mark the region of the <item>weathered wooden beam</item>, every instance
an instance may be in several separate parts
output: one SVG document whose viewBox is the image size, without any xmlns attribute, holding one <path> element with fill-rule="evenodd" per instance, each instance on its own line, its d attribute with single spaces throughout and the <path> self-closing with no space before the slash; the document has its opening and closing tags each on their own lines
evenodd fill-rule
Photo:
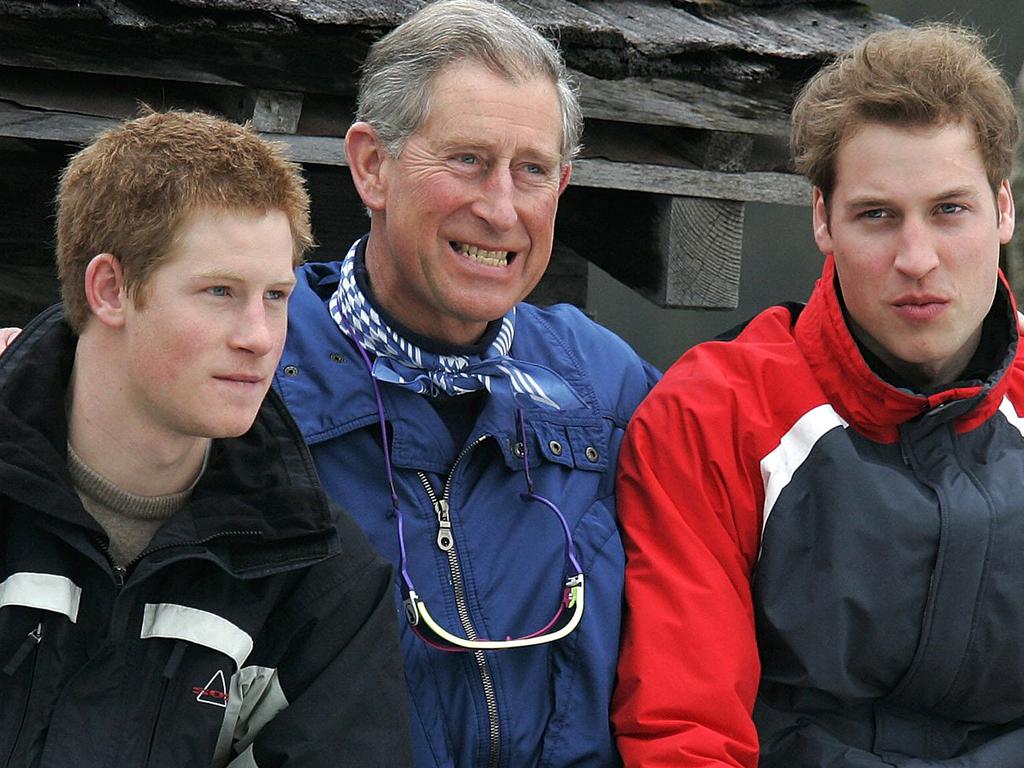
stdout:
<svg viewBox="0 0 1024 768">
<path fill-rule="evenodd" d="M 702 170 L 741 172 L 789 169 L 788 151 L 783 151 L 781 137 L 647 125 L 632 125 L 601 120 L 590 120 L 586 124 L 582 142 L 581 159 L 602 159 L 624 164 L 654 165 Z M 759 144 L 759 150 L 755 159 L 754 146 Z M 774 144 L 768 152 L 763 151 L 769 144 Z"/>
<path fill-rule="evenodd" d="M 741 172 L 747 170 L 754 144 L 754 137 L 748 134 L 717 132 L 706 132 L 699 141 L 693 145 L 695 152 L 689 156 L 700 168 L 730 172 Z"/>
<path fill-rule="evenodd" d="M 625 44 L 643 56 L 662 58 L 703 51 L 744 51 L 749 53 L 798 59 L 807 59 L 827 57 L 845 49 L 869 31 L 899 25 L 897 19 L 872 13 L 866 5 L 859 3 L 824 3 L 820 5 L 778 5 L 744 8 L 723 2 L 698 4 L 661 3 L 648 0 L 575 0 L 575 4 L 619 30 Z"/>
<path fill-rule="evenodd" d="M 261 132 L 283 134 L 296 134 L 303 108 L 303 93 L 258 89 L 252 89 L 246 92 L 247 111 L 251 113 L 251 121 L 254 129 Z"/>
<path fill-rule="evenodd" d="M 0 65 L 30 69 L 75 72 L 238 87 L 267 88 L 288 91 L 354 95 L 358 67 L 375 36 L 372 30 L 353 28 L 309 28 L 299 35 L 291 24 L 280 30 L 268 30 L 255 25 L 234 27 L 213 22 L 196 10 L 196 23 L 176 26 L 148 17 L 146 24 L 117 26 L 100 19 L 51 18 L 25 19 L 6 14 L 0 0 Z"/>
<path fill-rule="evenodd" d="M 753 134 L 775 135 L 788 133 L 788 114 L 792 96 L 783 89 L 775 93 L 766 86 L 755 94 L 736 93 L 725 88 L 710 75 L 701 81 L 658 78 L 629 77 L 621 79 L 602 79 L 578 72 L 574 73 L 580 84 L 580 100 L 586 117 L 632 124 L 659 125 Z"/>
<path fill-rule="evenodd" d="M 734 173 L 683 168 L 652 164 L 614 162 L 609 160 L 581 158 L 574 162 L 571 185 L 738 201 L 752 201 L 798 205 L 809 205 L 810 191 L 805 180 L 792 174 L 771 172 Z M 116 124 L 116 119 L 51 112 L 22 110 L 13 105 L 0 103 L 0 136 L 80 143 L 88 142 L 99 132 Z M 289 135 L 282 134 L 267 136 L 288 145 L 291 158 L 298 162 L 328 165 L 345 165 L 344 139 L 340 137 Z"/>
<path fill-rule="evenodd" d="M 112 118 L 56 112 L 23 109 L 9 103 L 0 102 L 0 136 L 14 138 L 53 141 L 81 144 L 89 142 L 100 132 L 116 125 L 119 121 Z"/>
<path fill-rule="evenodd" d="M 219 0 L 215 3 L 177 0 L 80 0 L 76 2 L 0 0 L 0 63 L 21 66 L 350 95 L 354 92 L 355 74 L 369 44 L 422 4 L 419 0 L 393 0 L 370 3 L 314 0 Z M 870 31 L 899 23 L 893 18 L 872 13 L 864 3 L 845 0 L 817 3 L 769 3 L 747 8 L 728 2 L 701 3 L 661 0 L 503 0 L 528 21 L 559 40 L 569 64 L 576 69 L 608 79 L 649 76 L 701 81 L 720 79 L 762 84 L 781 79 L 775 63 L 819 62 L 844 49 Z"/>
<path fill-rule="evenodd" d="M 683 196 L 689 195 L 729 201 L 750 202 L 762 202 L 793 205 L 810 205 L 810 188 L 804 179 L 793 174 L 770 172 L 728 173 L 650 165 L 626 164 L 594 159 L 581 159 L 574 162 L 572 184 L 587 187 L 656 193 L 664 195 Z"/>
<path fill-rule="evenodd" d="M 570 188 L 563 196 L 556 224 L 556 238 L 656 304 L 663 307 L 734 309 L 737 305 L 743 225 L 743 204 L 739 202 L 652 194 L 627 193 L 620 190 Z"/>
</svg>

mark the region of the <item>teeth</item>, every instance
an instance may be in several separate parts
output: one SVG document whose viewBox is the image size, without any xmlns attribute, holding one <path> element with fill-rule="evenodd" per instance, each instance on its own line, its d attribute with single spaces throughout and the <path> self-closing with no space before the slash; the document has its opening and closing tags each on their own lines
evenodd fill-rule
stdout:
<svg viewBox="0 0 1024 768">
<path fill-rule="evenodd" d="M 508 252 L 504 251 L 489 251 L 475 246 L 457 242 L 453 242 L 452 245 L 457 251 L 469 257 L 478 262 L 489 266 L 502 267 L 507 266 L 508 260 Z"/>
</svg>

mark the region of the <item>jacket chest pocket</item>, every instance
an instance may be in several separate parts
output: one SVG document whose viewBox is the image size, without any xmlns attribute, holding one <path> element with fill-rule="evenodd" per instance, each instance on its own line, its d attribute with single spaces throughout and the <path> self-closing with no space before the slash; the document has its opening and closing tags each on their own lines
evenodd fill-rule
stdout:
<svg viewBox="0 0 1024 768">
<path fill-rule="evenodd" d="M 140 635 L 148 688 L 154 693 L 141 709 L 146 713 L 140 719 L 141 754 L 145 759 L 138 764 L 153 768 L 187 765 L 222 765 L 216 755 L 230 753 L 231 744 L 224 732 L 232 736 L 237 692 L 231 690 L 239 669 L 251 651 L 253 642 L 248 633 L 221 616 L 185 605 L 159 603 L 146 605 Z"/>
<path fill-rule="evenodd" d="M 561 424 L 548 421 L 534 421 L 529 426 L 534 431 L 528 449 L 549 462 L 571 468 L 600 473 L 606 471 L 609 465 L 610 426 L 602 421 L 580 424 Z"/>
<path fill-rule="evenodd" d="M 287 706 L 275 669 L 246 664 L 253 647 L 253 640 L 247 632 L 223 617 L 196 608 L 172 604 L 147 604 L 140 638 L 151 645 L 146 654 L 163 662 L 159 693 L 150 710 L 148 743 L 145 750 L 147 768 L 169 768 L 184 765 L 208 765 L 221 768 L 249 747 L 262 725 Z"/>
</svg>

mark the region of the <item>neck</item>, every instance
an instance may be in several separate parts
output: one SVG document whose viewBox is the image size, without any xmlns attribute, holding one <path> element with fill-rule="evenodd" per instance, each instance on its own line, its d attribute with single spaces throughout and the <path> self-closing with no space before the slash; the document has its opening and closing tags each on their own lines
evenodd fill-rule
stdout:
<svg viewBox="0 0 1024 768">
<path fill-rule="evenodd" d="M 918 391 L 934 390 L 951 384 L 961 379 L 981 341 L 982 331 L 980 326 L 966 343 L 953 355 L 938 362 L 916 363 L 900 359 L 875 341 L 855 323 L 850 324 L 855 335 L 872 353 L 904 382 Z"/>
<path fill-rule="evenodd" d="M 68 440 L 83 462 L 123 491 L 142 496 L 155 496 L 181 492 L 190 487 L 201 469 L 210 439 L 169 433 L 133 417 L 123 380 L 118 379 L 117 372 L 125 370 L 124 366 L 99 339 L 86 332 L 80 338 L 69 385 L 66 405 L 68 418 Z"/>
</svg>

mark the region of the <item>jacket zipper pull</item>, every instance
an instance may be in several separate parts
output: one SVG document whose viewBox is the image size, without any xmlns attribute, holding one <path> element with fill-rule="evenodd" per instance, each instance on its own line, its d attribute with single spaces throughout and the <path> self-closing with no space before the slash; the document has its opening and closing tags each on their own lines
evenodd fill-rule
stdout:
<svg viewBox="0 0 1024 768">
<path fill-rule="evenodd" d="M 170 655 L 163 671 L 162 676 L 165 680 L 169 680 L 173 679 L 179 667 L 188 644 L 185 641 L 179 640 L 175 644 Z"/>
<path fill-rule="evenodd" d="M 41 621 L 35 629 L 30 632 L 19 648 L 3 668 L 3 673 L 9 676 L 13 676 L 22 663 L 28 656 L 32 650 L 40 644 L 42 637 L 43 625 Z"/>
<path fill-rule="evenodd" d="M 912 463 L 904 442 L 901 435 L 901 439 L 899 441 L 899 447 L 902 460 L 905 466 L 909 468 L 912 467 Z"/>
<path fill-rule="evenodd" d="M 437 545 L 441 550 L 446 552 L 451 550 L 454 545 L 454 541 L 450 518 L 449 505 L 446 499 L 442 498 L 434 502 L 434 507 L 438 520 L 439 529 L 437 536 Z"/>
</svg>

